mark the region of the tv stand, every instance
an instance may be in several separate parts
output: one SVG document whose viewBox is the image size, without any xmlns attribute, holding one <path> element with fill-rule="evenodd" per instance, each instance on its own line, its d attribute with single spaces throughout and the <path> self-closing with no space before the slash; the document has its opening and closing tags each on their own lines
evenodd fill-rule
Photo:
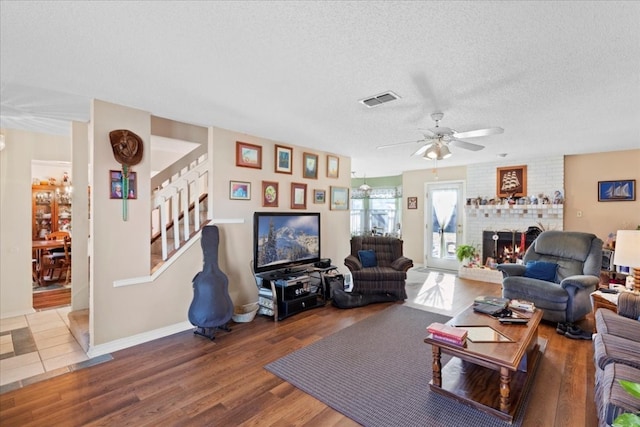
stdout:
<svg viewBox="0 0 640 427">
<path fill-rule="evenodd" d="M 282 320 L 288 317 L 306 310 L 317 307 L 321 305 L 319 300 L 317 291 L 311 289 L 310 278 L 307 273 L 306 269 L 294 271 L 295 270 L 289 269 L 280 270 L 256 275 L 259 294 L 259 309 L 257 313 L 271 316 L 276 320 Z"/>
</svg>

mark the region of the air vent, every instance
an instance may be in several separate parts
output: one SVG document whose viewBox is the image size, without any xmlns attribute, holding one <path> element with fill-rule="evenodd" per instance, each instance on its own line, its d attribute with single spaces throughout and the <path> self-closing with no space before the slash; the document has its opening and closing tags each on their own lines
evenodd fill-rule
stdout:
<svg viewBox="0 0 640 427">
<path fill-rule="evenodd" d="M 370 97 L 360 100 L 359 102 L 370 108 L 401 98 L 396 94 L 390 91 L 387 92 L 383 93 Z"/>
</svg>

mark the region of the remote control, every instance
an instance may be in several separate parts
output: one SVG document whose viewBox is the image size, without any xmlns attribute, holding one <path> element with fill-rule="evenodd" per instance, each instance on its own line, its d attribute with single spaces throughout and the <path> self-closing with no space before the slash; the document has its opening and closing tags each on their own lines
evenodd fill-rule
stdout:
<svg viewBox="0 0 640 427">
<path fill-rule="evenodd" d="M 599 290 L 602 292 L 605 293 L 615 294 L 619 292 L 615 289 L 603 288 Z"/>
<path fill-rule="evenodd" d="M 523 318 L 498 318 L 499 322 L 505 324 L 527 324 L 529 319 Z"/>
</svg>

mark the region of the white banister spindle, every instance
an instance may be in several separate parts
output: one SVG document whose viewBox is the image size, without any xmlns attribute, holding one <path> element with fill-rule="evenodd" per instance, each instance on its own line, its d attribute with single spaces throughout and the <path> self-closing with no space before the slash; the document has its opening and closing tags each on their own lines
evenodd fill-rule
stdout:
<svg viewBox="0 0 640 427">
<path fill-rule="evenodd" d="M 166 229 L 166 225 L 168 221 L 168 215 L 166 203 L 165 198 L 160 205 L 160 219 L 161 235 L 162 257 L 163 262 L 168 258 L 167 241 Z"/>
<path fill-rule="evenodd" d="M 202 194 L 202 189 L 200 184 L 201 180 L 196 178 L 195 183 L 194 202 L 194 227 L 196 230 L 200 228 L 200 194 Z"/>
<path fill-rule="evenodd" d="M 185 242 L 189 239 L 190 234 L 189 229 L 190 222 L 189 219 L 190 215 L 189 214 L 189 197 L 190 199 L 189 190 L 189 184 L 187 180 L 183 181 L 182 194 L 182 201 L 183 223 L 183 231 Z"/>
<path fill-rule="evenodd" d="M 173 245 L 176 250 L 180 247 L 179 222 L 179 199 L 181 194 L 180 189 L 176 187 L 173 195 L 171 199 L 172 216 L 172 220 L 174 225 L 173 227 L 174 241 L 174 245 Z M 169 225 L 167 224 L 164 226 L 166 227 Z"/>
</svg>

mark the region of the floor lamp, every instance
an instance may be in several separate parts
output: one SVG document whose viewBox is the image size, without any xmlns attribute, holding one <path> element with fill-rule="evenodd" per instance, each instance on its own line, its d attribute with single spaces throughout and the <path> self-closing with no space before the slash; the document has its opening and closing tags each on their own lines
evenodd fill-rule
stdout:
<svg viewBox="0 0 640 427">
<path fill-rule="evenodd" d="M 633 279 L 633 289 L 640 292 L 640 230 L 618 230 L 616 235 L 614 259 L 614 264 L 617 266 L 627 266 L 633 270 L 633 272 L 629 272 Z M 631 279 L 627 278 L 627 284 Z"/>
</svg>

